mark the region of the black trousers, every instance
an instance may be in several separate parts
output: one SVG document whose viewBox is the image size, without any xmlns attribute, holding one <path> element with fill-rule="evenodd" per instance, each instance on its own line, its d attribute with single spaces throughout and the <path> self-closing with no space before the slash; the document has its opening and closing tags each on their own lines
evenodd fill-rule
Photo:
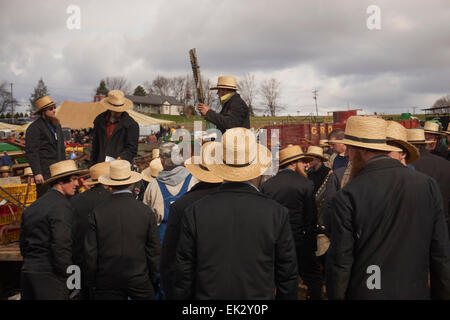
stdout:
<svg viewBox="0 0 450 320">
<path fill-rule="evenodd" d="M 322 283 L 322 275 L 318 261 L 318 260 L 315 254 L 316 248 L 316 238 L 307 240 L 296 243 L 296 248 L 298 268 L 299 274 L 302 279 L 308 288 L 307 293 L 308 299 L 315 300 L 319 300 L 323 298 Z"/>
<path fill-rule="evenodd" d="M 152 286 L 150 282 L 141 285 L 129 288 L 115 289 L 95 289 L 93 295 L 94 300 L 126 300 L 130 298 L 132 300 L 155 300 L 155 294 L 153 290 Z"/>
<path fill-rule="evenodd" d="M 67 300 L 69 297 L 69 291 L 66 285 L 66 282 L 58 277 L 52 273 L 22 271 L 21 278 L 21 300 Z"/>
</svg>

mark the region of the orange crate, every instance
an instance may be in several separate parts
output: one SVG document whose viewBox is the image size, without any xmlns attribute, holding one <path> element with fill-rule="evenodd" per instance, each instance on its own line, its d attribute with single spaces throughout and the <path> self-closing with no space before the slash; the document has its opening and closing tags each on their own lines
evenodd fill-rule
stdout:
<svg viewBox="0 0 450 320">
<path fill-rule="evenodd" d="M 4 189 L 14 197 L 16 198 L 23 203 L 25 199 L 27 184 L 10 184 L 0 186 Z M 26 204 L 30 204 L 35 201 L 37 196 L 36 193 L 36 185 L 31 183 L 28 193 L 27 201 Z M 6 199 L 12 201 L 10 202 L 16 203 L 16 201 L 10 197 L 7 193 L 0 189 L 0 200 L 2 199 Z"/>
</svg>

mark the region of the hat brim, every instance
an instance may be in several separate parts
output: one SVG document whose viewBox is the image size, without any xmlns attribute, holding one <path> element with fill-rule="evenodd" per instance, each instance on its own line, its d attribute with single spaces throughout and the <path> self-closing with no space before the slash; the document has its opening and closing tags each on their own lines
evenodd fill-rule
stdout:
<svg viewBox="0 0 450 320">
<path fill-rule="evenodd" d="M 408 143 L 415 145 L 416 144 L 429 144 L 434 142 L 435 141 L 423 140 L 408 140 Z"/>
<path fill-rule="evenodd" d="M 121 181 L 111 179 L 110 175 L 109 174 L 103 175 L 98 178 L 98 181 L 104 185 L 110 186 L 114 186 L 127 185 L 135 183 L 141 180 L 142 180 L 142 176 L 139 172 L 131 171 L 131 173 L 130 177 L 126 180 L 119 180 Z"/>
<path fill-rule="evenodd" d="M 223 178 L 217 176 L 212 173 L 211 171 L 203 169 L 200 165 L 201 164 L 195 164 L 200 162 L 202 158 L 193 156 L 190 158 L 186 159 L 185 163 L 184 164 L 187 170 L 196 178 L 201 181 L 209 183 L 221 183 L 223 182 Z M 208 168 L 204 166 L 204 168 L 206 168 L 207 169 Z"/>
<path fill-rule="evenodd" d="M 40 113 L 46 109 L 47 108 L 52 106 L 56 106 L 56 103 L 55 102 L 51 102 L 51 103 L 40 108 L 32 114 L 36 115 Z"/>
<path fill-rule="evenodd" d="M 147 182 L 150 182 L 156 178 L 151 175 L 151 171 L 149 167 L 145 169 L 141 172 L 142 179 Z"/>
<path fill-rule="evenodd" d="M 73 175 L 81 176 L 86 174 L 90 172 L 89 171 L 88 169 L 82 169 L 78 170 L 74 170 L 63 173 L 55 176 L 51 177 L 44 182 L 44 184 L 49 184 L 49 183 L 62 178 Z"/>
<path fill-rule="evenodd" d="M 369 143 L 357 141 L 350 140 L 344 138 L 341 143 L 352 146 L 381 151 L 385 151 L 389 152 L 394 151 L 399 152 L 403 151 L 401 149 L 396 147 L 390 146 L 386 143 Z"/>
<path fill-rule="evenodd" d="M 427 133 L 441 136 L 445 135 L 445 132 L 438 132 L 434 131 L 424 130 L 424 133 Z"/>
<path fill-rule="evenodd" d="M 133 105 L 133 102 L 130 100 L 126 98 L 124 98 L 124 104 L 121 106 L 115 106 L 109 103 L 106 96 L 106 98 L 103 98 L 100 102 L 101 105 L 107 109 L 116 112 L 123 112 L 131 109 Z"/>
<path fill-rule="evenodd" d="M 94 185 L 99 184 L 99 181 L 97 180 L 88 179 L 83 182 L 85 185 L 91 186 L 89 185 Z"/>
<path fill-rule="evenodd" d="M 210 88 L 209 90 L 213 90 L 224 89 L 236 90 L 237 92 L 237 87 L 232 86 L 218 85 L 218 86 Z"/>
<path fill-rule="evenodd" d="M 420 154 L 417 148 L 412 145 L 412 144 L 402 140 L 390 139 L 388 139 L 388 141 L 396 143 L 400 145 L 404 148 L 406 149 L 407 155 L 405 160 L 407 164 L 411 163 L 419 159 L 420 155 Z"/>
<path fill-rule="evenodd" d="M 308 163 L 314 160 L 314 158 L 305 154 L 299 154 L 297 155 L 288 157 L 288 158 L 281 161 L 280 160 L 279 166 L 282 166 L 291 162 L 296 161 L 301 159 L 305 161 L 304 162 Z"/>
</svg>

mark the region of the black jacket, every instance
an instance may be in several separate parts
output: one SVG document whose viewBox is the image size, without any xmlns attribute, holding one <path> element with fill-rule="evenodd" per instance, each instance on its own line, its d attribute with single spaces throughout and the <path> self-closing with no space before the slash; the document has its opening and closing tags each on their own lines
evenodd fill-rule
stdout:
<svg viewBox="0 0 450 320">
<path fill-rule="evenodd" d="M 161 251 L 161 262 L 160 266 L 161 274 L 161 281 L 164 292 L 168 299 L 173 299 L 173 291 L 175 276 L 175 261 L 176 249 L 180 238 L 181 220 L 187 207 L 208 194 L 216 190 L 220 184 L 200 182 L 193 186 L 191 190 L 177 200 L 170 206 L 170 210 Z"/>
<path fill-rule="evenodd" d="M 73 209 L 67 197 L 53 189 L 31 204 L 23 213 L 21 222 L 20 243 L 20 248 L 23 259 L 23 271 L 45 272 L 49 272 L 53 273 L 59 277 L 64 278 L 68 276 L 66 272 L 68 266 L 72 265 L 72 236 L 71 234 Z"/>
<path fill-rule="evenodd" d="M 314 195 L 321 186 L 328 174 L 331 169 L 322 164 L 320 168 L 318 170 L 314 170 L 314 168 L 310 168 L 312 169 L 307 172 L 308 179 L 310 179 L 314 184 Z"/>
<path fill-rule="evenodd" d="M 92 147 L 90 165 L 105 161 L 105 157 L 108 156 L 115 158 L 119 157 L 123 160 L 126 160 L 133 164 L 133 158 L 136 156 L 138 148 L 139 127 L 135 120 L 126 112 L 123 112 L 121 119 L 114 129 L 113 133 L 108 141 L 106 139 L 106 113 L 109 111 L 105 111 L 97 116 L 94 123 Z"/>
<path fill-rule="evenodd" d="M 89 228 L 88 216 L 92 213 L 95 207 L 100 204 L 111 196 L 110 192 L 105 189 L 101 184 L 97 184 L 90 189 L 82 193 L 76 195 L 71 198 L 70 202 L 74 209 L 73 218 L 73 262 L 83 269 L 84 261 L 84 242 L 85 236 Z"/>
<path fill-rule="evenodd" d="M 444 159 L 449 160 L 449 152 L 447 147 L 440 141 L 439 141 L 436 146 L 434 150 L 431 151 L 431 153 L 438 156 L 443 158 Z"/>
<path fill-rule="evenodd" d="M 370 160 L 359 174 L 337 193 L 333 200 L 334 213 L 332 219 L 331 245 L 328 251 L 326 265 L 327 291 L 329 299 L 409 299 L 450 298 L 450 243 L 442 207 L 442 199 L 437 183 L 432 178 L 403 166 L 400 162 L 385 156 L 381 156 Z M 380 280 L 380 289 L 369 289 L 368 284 L 376 284 L 376 277 Z M 428 287 L 428 270 L 431 277 L 431 291 Z M 373 266 L 379 267 L 379 273 L 372 271 Z"/>
<path fill-rule="evenodd" d="M 55 128 L 57 139 L 56 139 L 47 122 L 44 118 L 40 117 L 27 128 L 25 142 L 25 148 L 26 156 L 34 175 L 42 174 L 45 180 L 50 177 L 50 172 L 49 167 L 50 165 L 60 161 L 65 160 L 65 145 L 61 125 Z"/>
<path fill-rule="evenodd" d="M 157 269 L 160 252 L 159 237 L 154 214 L 149 207 L 135 199 L 132 193 L 112 194 L 109 200 L 96 207 L 89 217 L 90 228 L 85 239 L 86 259 L 86 277 L 88 286 L 103 290 L 112 289 L 126 289 L 157 282 Z"/>
<path fill-rule="evenodd" d="M 241 98 L 239 94 L 235 93 L 229 100 L 225 102 L 220 113 L 216 113 L 216 112 L 210 109 L 205 115 L 205 119 L 211 122 L 216 125 L 219 130 L 223 133 L 228 129 L 236 127 L 242 127 L 250 129 L 249 109 L 245 101 Z"/>
<path fill-rule="evenodd" d="M 286 169 L 281 171 L 274 177 L 266 181 L 261 187 L 261 191 L 288 209 L 289 209 L 289 220 L 295 242 L 299 244 L 305 240 L 309 240 L 316 237 L 317 215 L 317 210 L 313 191 L 314 187 L 313 182 L 289 169 Z"/>
<path fill-rule="evenodd" d="M 274 299 L 276 290 L 278 299 L 297 299 L 298 278 L 295 247 L 289 226 L 288 210 L 245 183 L 225 183 L 216 190 L 187 208 L 183 218 L 180 238 L 176 253 L 175 298 L 183 299 Z"/>
</svg>

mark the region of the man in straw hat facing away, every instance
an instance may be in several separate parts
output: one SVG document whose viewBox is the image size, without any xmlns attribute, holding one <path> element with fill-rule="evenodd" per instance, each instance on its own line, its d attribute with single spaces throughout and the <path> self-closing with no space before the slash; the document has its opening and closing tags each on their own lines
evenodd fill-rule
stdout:
<svg viewBox="0 0 450 320">
<path fill-rule="evenodd" d="M 419 152 L 417 148 L 407 141 L 408 139 L 407 134 L 407 130 L 404 126 L 399 123 L 395 121 L 387 121 L 386 133 L 387 139 L 387 144 L 401 149 L 403 151 L 392 151 L 388 154 L 390 157 L 399 161 L 405 166 L 407 166 L 412 169 L 414 169 L 414 166 L 410 164 L 417 160 L 420 156 Z"/>
<path fill-rule="evenodd" d="M 149 183 L 158 176 L 159 172 L 163 170 L 164 169 L 162 165 L 161 160 L 159 157 L 159 149 L 155 149 L 152 151 L 158 150 L 158 157 L 157 157 L 150 161 L 149 167 L 143 170 L 142 172 L 142 176 L 143 180 L 140 187 L 138 198 L 139 201 L 143 201 L 144 195 Z"/>
<path fill-rule="evenodd" d="M 427 147 L 427 145 L 433 142 L 425 139 L 424 129 L 419 128 L 409 129 L 407 131 L 408 142 L 414 145 L 420 151 L 420 158 L 414 162 L 414 168 L 418 171 L 423 173 L 435 179 L 440 189 L 442 196 L 444 207 L 444 212 L 450 232 L 450 219 L 449 215 L 450 211 L 450 162 L 430 152 Z"/>
<path fill-rule="evenodd" d="M 313 160 L 313 158 L 304 154 L 300 146 L 290 145 L 281 150 L 279 155 L 280 159 L 280 170 L 276 176 L 266 181 L 261 187 L 262 192 L 282 205 L 289 210 L 289 220 L 291 229 L 295 244 L 297 258 L 298 272 L 303 281 L 308 286 L 307 299 L 322 299 L 322 283 L 320 269 L 315 254 L 316 249 L 317 223 L 317 210 L 314 195 L 314 186 L 313 182 L 307 179 L 307 175 L 305 171 L 305 165 Z"/>
<path fill-rule="evenodd" d="M 35 201 L 23 212 L 21 224 L 20 243 L 20 248 L 23 260 L 21 287 L 22 300 L 48 300 L 69 299 L 69 293 L 66 283 L 67 269 L 72 263 L 72 225 L 73 209 L 67 197 L 74 196 L 78 182 L 78 177 L 86 172 L 86 170 L 78 170 L 73 160 L 65 160 L 50 165 L 50 178 L 45 182 L 52 188 L 44 195 Z"/>
<path fill-rule="evenodd" d="M 331 243 L 326 260 L 327 291 L 329 299 L 450 299 L 450 244 L 442 207 L 442 199 L 438 186 L 434 180 L 418 172 L 409 169 L 396 160 L 389 157 L 388 152 L 401 150 L 386 143 L 386 123 L 383 119 L 357 116 L 348 118 L 343 142 L 347 145 L 347 153 L 354 169 L 354 178 L 333 197 L 334 212 L 331 218 Z M 428 273 L 430 277 L 430 288 L 428 284 Z"/>
<path fill-rule="evenodd" d="M 175 298 L 173 292 L 175 276 L 175 264 L 176 250 L 180 235 L 181 224 L 181 220 L 187 207 L 208 194 L 216 190 L 224 180 L 210 172 L 206 166 L 205 161 L 206 156 L 202 154 L 212 154 L 216 146 L 221 144 L 217 142 L 206 142 L 201 149 L 201 156 L 193 156 L 185 161 L 185 167 L 199 182 L 193 186 L 191 190 L 175 201 L 171 206 L 161 250 L 161 279 L 162 287 L 167 298 L 171 299 Z"/>
<path fill-rule="evenodd" d="M 229 76 L 220 76 L 216 86 L 209 90 L 216 90 L 219 97 L 222 108 L 221 112 L 217 113 L 208 106 L 202 103 L 199 103 L 198 110 L 205 119 L 216 125 L 219 130 L 223 133 L 230 128 L 239 127 L 250 128 L 249 113 L 249 109 L 247 105 L 236 91 L 237 89 L 236 78 Z"/>
<path fill-rule="evenodd" d="M 431 153 L 441 157 L 448 160 L 448 148 L 443 144 L 443 140 L 445 136 L 445 132 L 441 131 L 441 126 L 438 122 L 432 121 L 426 121 L 424 127 L 425 139 L 432 142 L 427 145 L 427 148 Z"/>
<path fill-rule="evenodd" d="M 110 162 L 101 162 L 89 168 L 90 178 L 84 182 L 85 185 L 90 186 L 90 189 L 71 198 L 70 202 L 74 209 L 73 218 L 73 262 L 80 267 L 82 274 L 82 286 L 83 298 L 88 299 L 89 291 L 84 280 L 85 269 L 84 262 L 84 244 L 85 236 L 89 228 L 88 216 L 91 214 L 95 207 L 111 197 L 110 193 L 106 188 L 106 186 L 100 183 L 97 179 L 101 176 L 109 173 L 110 166 Z"/>
<path fill-rule="evenodd" d="M 221 178 L 225 181 L 217 190 L 210 193 L 187 208 L 182 219 L 181 233 L 176 253 L 176 270 L 174 294 L 177 299 L 297 299 L 297 267 L 294 242 L 290 231 L 288 210 L 258 191 L 256 186 L 259 182 L 261 176 L 271 164 L 271 156 L 269 150 L 256 142 L 255 136 L 250 130 L 243 128 L 233 128 L 226 131 L 222 138 L 221 147 L 215 149 L 214 157 L 206 161 L 206 166 L 212 174 Z"/>
<path fill-rule="evenodd" d="M 38 199 L 48 190 L 44 183 L 50 176 L 49 166 L 59 161 L 65 160 L 65 145 L 61 126 L 59 121 L 56 117 L 56 103 L 47 95 L 36 100 L 34 104 L 37 110 L 34 114 L 39 117 L 26 129 L 25 150 L 27 159 L 33 171 L 36 184 Z"/>
<path fill-rule="evenodd" d="M 121 90 L 110 90 L 108 96 L 100 101 L 100 104 L 108 110 L 98 115 L 94 121 L 92 148 L 90 159 L 92 165 L 97 163 L 114 159 L 118 159 L 126 160 L 131 163 L 136 155 L 138 147 L 139 127 L 136 122 L 126 111 L 132 108 L 133 102 L 126 98 Z"/>
<path fill-rule="evenodd" d="M 130 189 L 133 184 L 141 180 L 141 174 L 130 170 L 130 162 L 124 160 L 111 161 L 109 173 L 98 178 L 99 182 L 110 187 L 112 195 L 108 200 L 95 208 L 89 218 L 90 228 L 87 233 L 85 244 L 86 250 L 86 277 L 89 286 L 93 288 L 93 298 L 101 300 L 124 300 L 128 298 L 142 300 L 155 299 L 153 284 L 156 283 L 158 261 L 160 250 L 157 227 L 153 212 L 139 201 L 135 199 Z"/>
</svg>

